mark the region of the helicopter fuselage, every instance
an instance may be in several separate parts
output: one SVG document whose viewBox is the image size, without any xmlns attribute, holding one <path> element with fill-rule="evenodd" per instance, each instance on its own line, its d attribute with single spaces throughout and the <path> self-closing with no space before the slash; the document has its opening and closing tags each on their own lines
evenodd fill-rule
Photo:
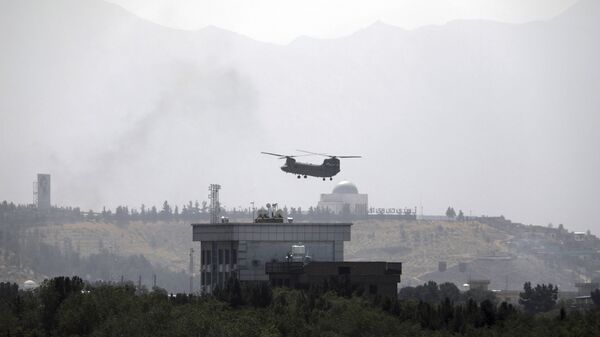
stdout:
<svg viewBox="0 0 600 337">
<path fill-rule="evenodd" d="M 334 176 L 340 172 L 340 163 L 339 159 L 335 158 L 329 158 L 324 160 L 322 164 L 318 165 L 317 164 L 303 163 L 296 162 L 296 160 L 292 158 L 287 158 L 285 165 L 281 166 L 281 170 L 287 173 L 295 174 L 301 176 L 309 176 L 326 178 L 330 178 Z"/>
</svg>

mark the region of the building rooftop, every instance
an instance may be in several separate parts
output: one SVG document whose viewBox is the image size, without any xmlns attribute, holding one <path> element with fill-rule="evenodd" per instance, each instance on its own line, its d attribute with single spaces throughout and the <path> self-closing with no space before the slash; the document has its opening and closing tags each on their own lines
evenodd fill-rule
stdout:
<svg viewBox="0 0 600 337">
<path fill-rule="evenodd" d="M 289 223 L 285 222 L 273 223 L 269 222 L 263 223 L 254 223 L 230 222 L 228 223 L 200 223 L 192 224 L 193 234 L 193 241 L 294 241 L 298 242 L 311 241 L 350 241 L 351 227 L 352 223 Z"/>
</svg>

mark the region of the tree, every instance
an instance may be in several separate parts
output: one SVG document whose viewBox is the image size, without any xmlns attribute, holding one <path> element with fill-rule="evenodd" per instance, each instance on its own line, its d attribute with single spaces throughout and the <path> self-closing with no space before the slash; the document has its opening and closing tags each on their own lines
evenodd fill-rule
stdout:
<svg viewBox="0 0 600 337">
<path fill-rule="evenodd" d="M 592 291 L 590 295 L 591 295 L 591 300 L 593 301 L 594 305 L 597 310 L 600 310 L 600 289 L 595 289 L 597 290 Z"/>
<path fill-rule="evenodd" d="M 59 306 L 70 296 L 74 294 L 79 294 L 84 287 L 82 279 L 76 276 L 70 278 L 61 276 L 49 280 L 45 280 L 41 285 L 39 290 L 42 307 L 42 324 L 48 333 L 50 331 L 56 326 L 56 316 Z"/>
<path fill-rule="evenodd" d="M 170 216 L 172 214 L 172 210 L 170 206 L 166 200 L 165 200 L 163 204 L 163 209 L 162 207 L 161 215 L 166 216 Z"/>
<path fill-rule="evenodd" d="M 519 304 L 523 305 L 526 312 L 534 314 L 535 313 L 546 312 L 552 309 L 556 303 L 558 291 L 557 287 L 550 284 L 545 284 L 539 285 L 538 283 L 534 289 L 529 281 L 524 284 L 524 292 L 520 293 Z"/>
<path fill-rule="evenodd" d="M 449 218 L 454 218 L 456 217 L 456 213 L 454 209 L 452 207 L 448 207 L 448 208 L 446 212 L 446 216 Z"/>
<path fill-rule="evenodd" d="M 465 217 L 464 218 L 464 214 L 462 210 L 459 210 L 458 217 L 457 215 L 457 220 L 462 221 L 463 221 Z"/>
<path fill-rule="evenodd" d="M 446 282 L 439 285 L 440 299 L 448 299 L 452 302 L 458 301 L 460 298 L 460 291 L 454 283 Z"/>
</svg>

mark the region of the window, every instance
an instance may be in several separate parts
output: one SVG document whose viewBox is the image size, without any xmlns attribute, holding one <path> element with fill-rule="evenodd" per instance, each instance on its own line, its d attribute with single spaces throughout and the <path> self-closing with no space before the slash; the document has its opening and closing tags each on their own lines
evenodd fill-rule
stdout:
<svg viewBox="0 0 600 337">
<path fill-rule="evenodd" d="M 232 249 L 231 254 L 232 264 L 237 264 L 237 251 L 236 249 Z"/>
<path fill-rule="evenodd" d="M 206 252 L 203 250 L 201 250 L 201 265 L 205 265 L 206 263 L 205 264 L 206 260 L 205 258 L 206 256 Z"/>
<path fill-rule="evenodd" d="M 218 251 L 218 264 L 223 264 L 223 251 L 224 250 L 220 249 Z"/>
<path fill-rule="evenodd" d="M 206 254 L 206 258 L 205 256 L 206 264 L 207 265 L 213 264 L 212 263 L 211 256 L 211 251 L 208 251 L 207 249 Z"/>
<path fill-rule="evenodd" d="M 338 275 L 347 275 L 351 274 L 351 268 L 346 266 L 341 266 L 339 267 L 338 268 Z"/>
<path fill-rule="evenodd" d="M 230 262 L 230 252 L 229 250 L 225 250 L 225 264 L 229 264 Z"/>
<path fill-rule="evenodd" d="M 377 294 L 378 290 L 378 286 L 376 285 L 371 285 L 373 284 L 369 285 L 369 293 L 373 295 Z"/>
</svg>

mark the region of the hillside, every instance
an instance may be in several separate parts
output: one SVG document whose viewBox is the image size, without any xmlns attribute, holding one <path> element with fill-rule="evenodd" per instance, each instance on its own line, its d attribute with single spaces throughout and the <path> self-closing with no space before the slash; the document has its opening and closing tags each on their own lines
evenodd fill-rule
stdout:
<svg viewBox="0 0 600 337">
<path fill-rule="evenodd" d="M 402 286 L 419 284 L 431 280 L 461 284 L 466 283 L 470 279 L 490 279 L 492 289 L 519 289 L 524 282 L 559 284 L 563 290 L 571 290 L 576 282 L 588 280 L 592 276 L 583 261 L 567 261 L 558 257 L 548 257 L 548 253 L 542 253 L 535 247 L 558 245 L 558 240 L 553 233 L 560 233 L 557 229 L 515 224 L 510 225 L 491 225 L 475 221 L 417 221 L 395 220 L 356 221 L 352 228 L 352 240 L 344 246 L 346 260 L 395 261 L 403 262 Z M 176 272 L 187 271 L 189 260 L 189 249 L 198 246 L 191 242 L 191 228 L 188 222 L 164 222 L 145 223 L 136 221 L 122 224 L 86 222 L 70 224 L 52 225 L 31 229 L 28 235 L 38 237 L 43 242 L 64 252 L 74 251 L 84 257 L 105 252 L 125 257 L 142 255 L 152 264 Z M 1 275 L 8 275 L 11 280 L 20 281 L 25 277 L 31 277 L 32 272 L 17 274 L 9 274 L 5 265 Z M 597 251 L 597 239 L 591 235 L 588 241 L 588 251 Z M 448 270 L 444 272 L 437 272 L 439 260 L 447 262 Z M 466 271 L 460 272 L 458 263 L 466 263 Z M 580 250 L 578 254 L 590 255 Z M 536 237 L 540 232 L 546 235 Z M 196 257 L 196 267 L 199 261 Z"/>
</svg>

